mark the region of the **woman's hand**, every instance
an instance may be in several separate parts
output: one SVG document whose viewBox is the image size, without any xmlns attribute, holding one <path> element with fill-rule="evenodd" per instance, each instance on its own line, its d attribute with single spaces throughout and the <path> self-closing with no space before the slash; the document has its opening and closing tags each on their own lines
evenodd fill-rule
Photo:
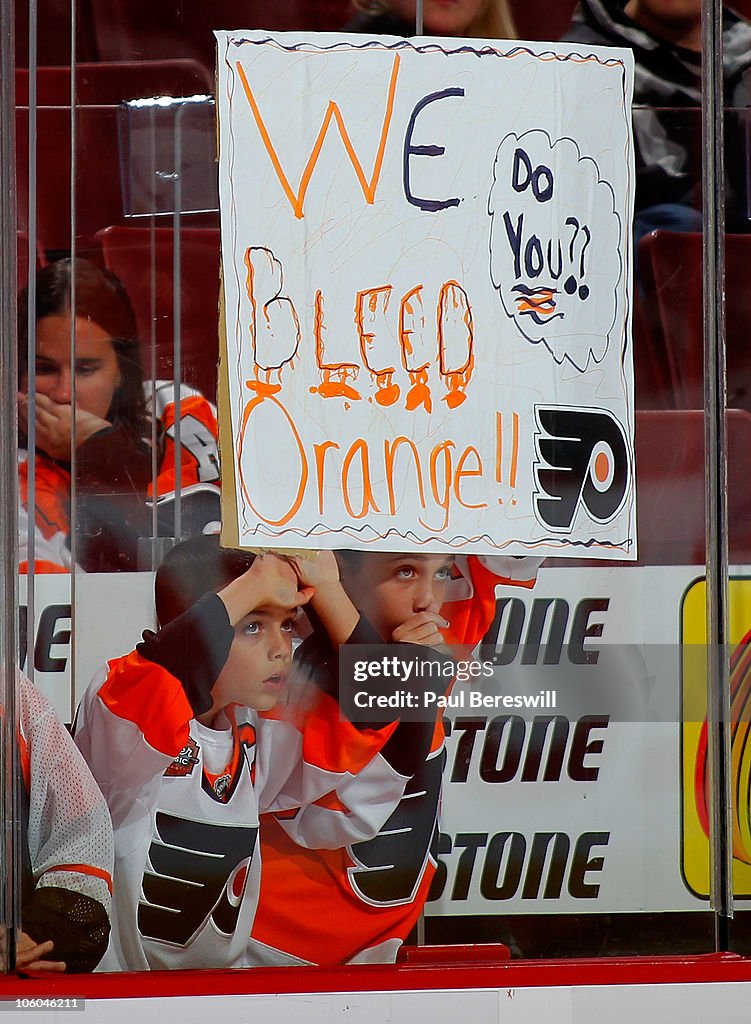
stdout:
<svg viewBox="0 0 751 1024">
<path fill-rule="evenodd" d="M 53 458 L 66 462 L 71 460 L 72 448 L 73 424 L 75 419 L 75 442 L 77 448 L 94 434 L 111 426 L 109 422 L 93 414 L 67 404 L 58 404 L 46 395 L 36 392 L 34 404 L 36 435 L 35 446 Z M 29 400 L 28 395 L 18 393 L 19 419 L 28 432 Z"/>
</svg>

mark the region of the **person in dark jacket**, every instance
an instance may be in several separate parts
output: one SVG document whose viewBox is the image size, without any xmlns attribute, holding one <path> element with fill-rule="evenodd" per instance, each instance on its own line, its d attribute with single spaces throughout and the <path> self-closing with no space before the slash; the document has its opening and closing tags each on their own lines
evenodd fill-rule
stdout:
<svg viewBox="0 0 751 1024">
<path fill-rule="evenodd" d="M 450 5 L 432 0 L 424 0 L 424 34 L 428 35 L 469 37 L 474 38 L 518 38 L 508 0 L 460 0 Z M 416 0 L 354 0 L 354 5 L 360 12 L 344 28 L 348 31 L 409 36 L 415 35 Z"/>
<path fill-rule="evenodd" d="M 564 41 L 632 48 L 635 62 L 634 123 L 637 165 L 636 193 L 637 237 L 655 228 L 701 230 L 701 0 L 581 0 Z M 727 8 L 724 13 L 724 99 L 726 108 L 745 108 L 751 101 L 748 73 L 751 66 L 751 25 Z M 726 124 L 728 230 L 748 230 L 749 216 L 746 177 L 746 145 L 742 118 L 729 112 Z"/>
</svg>

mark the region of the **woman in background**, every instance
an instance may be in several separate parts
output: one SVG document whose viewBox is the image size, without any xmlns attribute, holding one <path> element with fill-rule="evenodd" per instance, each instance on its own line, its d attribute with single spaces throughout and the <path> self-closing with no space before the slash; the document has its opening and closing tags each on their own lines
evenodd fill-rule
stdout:
<svg viewBox="0 0 751 1024">
<path fill-rule="evenodd" d="M 27 571 L 29 531 L 35 530 L 35 571 L 69 571 L 71 567 L 71 473 L 74 466 L 76 498 L 77 562 L 86 571 L 136 570 L 138 538 L 152 534 L 151 508 L 156 499 L 160 535 L 173 536 L 173 509 L 177 478 L 183 495 L 181 533 L 188 536 L 219 520 L 217 429 L 214 407 L 195 390 L 180 386 L 181 455 L 178 475 L 174 440 L 175 412 L 173 382 L 144 383 L 134 311 L 122 283 L 108 271 L 85 259 L 64 259 L 41 269 L 36 278 L 34 395 L 30 401 L 28 362 L 28 295 L 25 290 L 19 298 L 19 393 L 20 555 L 21 571 Z M 28 419 L 33 413 L 35 426 L 34 526 L 29 521 Z M 75 357 L 72 361 L 73 328 L 75 332 Z"/>
<path fill-rule="evenodd" d="M 518 38 L 508 0 L 424 0 L 424 34 L 429 35 L 480 38 Z M 355 6 L 360 12 L 344 28 L 349 31 L 410 36 L 415 34 L 416 0 L 353 0 Z"/>
</svg>

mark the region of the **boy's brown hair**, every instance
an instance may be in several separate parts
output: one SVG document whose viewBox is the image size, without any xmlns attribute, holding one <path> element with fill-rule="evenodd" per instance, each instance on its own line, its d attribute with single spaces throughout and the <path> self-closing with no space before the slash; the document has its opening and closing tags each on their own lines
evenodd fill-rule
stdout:
<svg viewBox="0 0 751 1024">
<path fill-rule="evenodd" d="M 202 535 L 183 541 L 171 549 L 157 571 L 155 581 L 155 600 L 157 619 L 161 628 L 187 610 L 203 595 L 210 592 L 217 592 L 249 569 L 255 559 L 255 554 L 245 551 L 221 547 L 218 535 Z"/>
</svg>

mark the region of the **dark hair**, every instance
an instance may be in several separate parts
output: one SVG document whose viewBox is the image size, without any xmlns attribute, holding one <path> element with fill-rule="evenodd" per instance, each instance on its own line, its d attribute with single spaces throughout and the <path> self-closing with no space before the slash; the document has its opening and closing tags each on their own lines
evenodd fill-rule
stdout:
<svg viewBox="0 0 751 1024">
<path fill-rule="evenodd" d="M 248 570 L 253 563 L 255 555 L 249 552 L 221 547 L 217 535 L 202 535 L 185 540 L 171 549 L 157 571 L 155 581 L 155 603 L 158 622 L 162 627 L 192 606 L 204 594 L 218 591 Z"/>
<path fill-rule="evenodd" d="M 143 375 L 135 314 L 125 288 L 114 274 L 85 258 L 58 260 L 39 270 L 36 278 L 35 323 L 46 317 L 71 313 L 71 292 L 75 306 L 75 316 L 91 320 L 110 335 L 122 381 L 114 393 L 107 418 L 113 425 L 124 427 L 136 437 L 144 436 L 148 432 L 143 385 Z M 20 381 L 26 376 L 28 369 L 28 290 L 24 289 L 18 299 L 18 363 Z"/>
<path fill-rule="evenodd" d="M 340 571 L 346 571 L 355 572 L 359 569 L 363 556 L 367 552 L 357 549 L 337 549 L 334 552 Z"/>
</svg>

